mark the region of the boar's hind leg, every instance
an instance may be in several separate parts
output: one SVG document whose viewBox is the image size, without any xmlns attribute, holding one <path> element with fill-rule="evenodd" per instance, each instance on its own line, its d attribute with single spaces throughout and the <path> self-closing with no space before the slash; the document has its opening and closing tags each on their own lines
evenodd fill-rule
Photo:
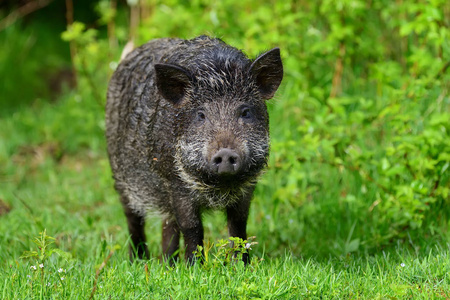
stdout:
<svg viewBox="0 0 450 300">
<path fill-rule="evenodd" d="M 176 221 L 173 217 L 168 217 L 163 220 L 162 227 L 162 240 L 163 256 L 164 260 L 170 260 L 171 264 L 178 259 L 178 254 L 180 235 L 180 230 Z"/>
<path fill-rule="evenodd" d="M 250 204 L 249 200 L 245 199 L 245 200 L 238 202 L 231 206 L 227 207 L 227 211 L 228 229 L 230 237 L 238 237 L 244 240 L 247 240 L 246 228 L 249 210 Z M 249 254 L 244 252 L 242 259 L 246 265 L 249 261 Z"/>
<path fill-rule="evenodd" d="M 130 261 L 133 261 L 136 257 L 140 259 L 149 259 L 149 254 L 148 249 L 146 244 L 145 229 L 145 217 L 135 213 L 127 205 L 128 201 L 122 198 L 123 205 L 125 214 L 127 219 L 128 227 L 131 238 L 130 250 Z"/>
</svg>

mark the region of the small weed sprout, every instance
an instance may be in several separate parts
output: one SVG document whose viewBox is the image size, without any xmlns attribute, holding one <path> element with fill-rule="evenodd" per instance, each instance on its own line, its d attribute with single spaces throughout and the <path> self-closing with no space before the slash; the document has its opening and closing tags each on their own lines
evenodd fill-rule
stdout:
<svg viewBox="0 0 450 300">
<path fill-rule="evenodd" d="M 197 247 L 197 251 L 195 253 L 196 258 L 203 263 L 204 268 L 210 269 L 210 268 L 224 265 L 228 265 L 230 263 L 237 263 L 241 261 L 243 254 L 248 253 L 257 242 L 253 241 L 256 238 L 255 237 L 250 237 L 246 240 L 236 237 L 231 237 L 227 240 L 228 239 L 222 239 L 218 240 L 216 244 L 208 244 L 204 247 L 200 246 Z M 211 249 L 214 247 L 217 252 L 211 255 Z"/>
<path fill-rule="evenodd" d="M 34 239 L 33 242 L 36 245 L 37 251 L 25 251 L 20 258 L 25 259 L 35 259 L 36 264 L 31 266 L 29 270 L 37 271 L 39 267 L 40 273 L 41 283 L 44 287 L 44 285 L 50 286 L 50 283 L 45 284 L 44 280 L 45 272 L 49 273 L 51 271 L 49 267 L 51 265 L 48 260 L 54 252 L 67 261 L 71 259 L 70 253 L 61 250 L 56 248 L 52 248 L 51 245 L 55 243 L 55 238 L 51 236 L 47 235 L 46 230 L 42 231 L 44 232 L 40 232 L 39 236 Z M 66 273 L 66 269 L 59 268 L 57 271 L 59 273 Z M 60 277 L 61 280 L 64 280 L 64 277 Z M 32 276 L 27 277 L 31 279 Z"/>
</svg>

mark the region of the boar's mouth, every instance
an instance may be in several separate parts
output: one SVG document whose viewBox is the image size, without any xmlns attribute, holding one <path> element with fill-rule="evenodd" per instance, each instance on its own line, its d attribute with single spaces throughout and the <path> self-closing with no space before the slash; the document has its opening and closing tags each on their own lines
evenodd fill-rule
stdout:
<svg viewBox="0 0 450 300">
<path fill-rule="evenodd" d="M 206 166 L 203 167 L 194 169 L 186 168 L 179 168 L 178 172 L 180 179 L 186 183 L 192 188 L 198 190 L 231 190 L 240 189 L 241 187 L 255 184 L 258 176 L 261 172 L 263 166 L 255 168 L 241 168 L 240 171 L 232 173 L 228 172 L 219 173 L 212 170 Z"/>
<path fill-rule="evenodd" d="M 210 187 L 208 188 L 223 190 L 231 190 L 238 189 L 243 186 L 256 183 L 256 180 L 263 168 L 263 166 L 259 167 L 253 167 L 245 166 L 247 167 L 242 166 L 236 171 L 224 172 L 220 172 L 215 169 L 208 168 L 201 173 L 197 173 L 197 177 L 199 181 L 203 183 L 203 185 Z"/>
<path fill-rule="evenodd" d="M 211 174 L 206 178 L 203 179 L 203 182 L 210 186 L 219 188 L 220 189 L 233 189 L 241 186 L 246 184 L 251 178 L 248 177 L 248 175 L 240 174 L 235 174 L 228 173 L 224 174 Z"/>
</svg>

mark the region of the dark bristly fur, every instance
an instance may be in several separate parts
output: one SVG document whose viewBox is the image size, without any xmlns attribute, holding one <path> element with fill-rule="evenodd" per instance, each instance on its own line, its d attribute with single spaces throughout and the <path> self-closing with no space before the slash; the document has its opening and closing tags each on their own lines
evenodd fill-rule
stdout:
<svg viewBox="0 0 450 300">
<path fill-rule="evenodd" d="M 109 84 L 106 111 L 106 131 L 109 157 L 115 181 L 115 187 L 121 197 L 131 236 L 131 259 L 136 254 L 139 258 L 148 257 L 144 229 L 145 214 L 149 210 L 156 210 L 164 215 L 162 240 L 163 252 L 166 259 L 176 258 L 181 233 L 184 237 L 186 248 L 186 258 L 191 264 L 194 260 L 193 252 L 203 243 L 203 228 L 200 213 L 205 209 L 221 209 L 227 212 L 229 235 L 246 239 L 246 226 L 250 202 L 257 178 L 267 163 L 269 146 L 268 117 L 265 100 L 272 98 L 283 78 L 283 70 L 278 47 L 267 52 L 252 61 L 245 54 L 217 39 L 201 36 L 191 40 L 171 39 L 154 40 L 134 50 L 120 63 Z"/>
</svg>

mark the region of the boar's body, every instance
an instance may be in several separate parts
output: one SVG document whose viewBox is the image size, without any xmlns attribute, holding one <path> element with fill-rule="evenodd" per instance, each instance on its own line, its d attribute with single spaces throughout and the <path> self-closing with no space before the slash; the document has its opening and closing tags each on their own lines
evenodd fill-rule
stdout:
<svg viewBox="0 0 450 300">
<path fill-rule="evenodd" d="M 115 181 L 115 186 L 121 197 L 132 241 L 130 255 L 137 254 L 140 258 L 148 256 L 145 240 L 144 225 L 145 215 L 148 210 L 156 210 L 164 214 L 163 229 L 163 252 L 166 258 L 175 258 L 179 246 L 180 232 L 184 235 L 187 259 L 192 262 L 194 257 L 192 252 L 203 243 L 203 230 L 200 213 L 205 209 L 226 209 L 230 235 L 245 239 L 248 211 L 256 179 L 266 165 L 269 145 L 268 118 L 265 100 L 271 98 L 280 84 L 283 72 L 278 49 L 274 49 L 251 61 L 242 52 L 216 39 L 202 36 L 192 40 L 170 39 L 160 39 L 152 41 L 134 50 L 120 63 L 109 84 L 106 111 L 106 132 L 109 157 Z"/>
</svg>

